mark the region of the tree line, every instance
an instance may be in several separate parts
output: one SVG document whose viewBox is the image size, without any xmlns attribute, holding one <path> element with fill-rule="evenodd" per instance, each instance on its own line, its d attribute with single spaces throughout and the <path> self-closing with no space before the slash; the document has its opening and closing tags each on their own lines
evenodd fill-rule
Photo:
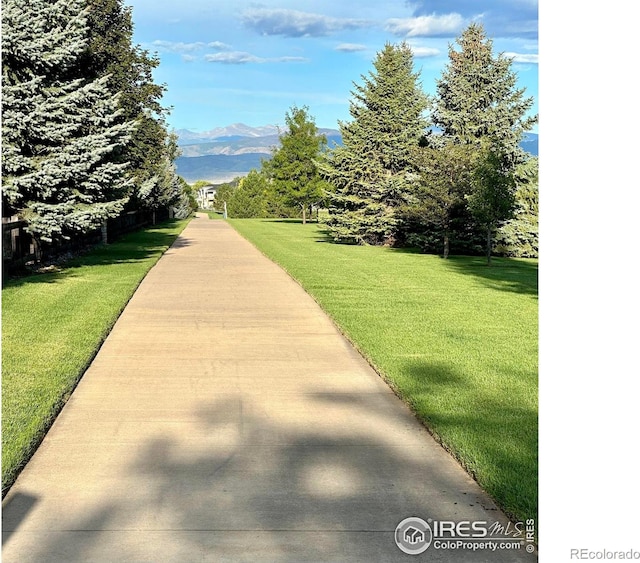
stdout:
<svg viewBox="0 0 640 563">
<path fill-rule="evenodd" d="M 131 9 L 118 0 L 3 0 L 2 13 L 2 192 L 3 218 L 17 216 L 27 222 L 27 228 L 38 244 L 52 244 L 98 228 L 108 219 L 130 210 L 155 210 L 174 205 L 178 215 L 187 216 L 194 207 L 195 200 L 188 185 L 176 173 L 173 162 L 178 155 L 177 138 L 168 131 L 166 120 L 170 109 L 161 105 L 165 86 L 154 83 L 152 74 L 160 59 L 132 42 L 133 28 Z"/>
<path fill-rule="evenodd" d="M 373 68 L 353 90 L 350 105 L 351 122 L 339 122 L 343 145 L 328 148 L 307 108 L 292 107 L 286 115 L 287 130 L 280 136 L 281 147 L 274 149 L 271 160 L 263 160 L 262 168 L 218 192 L 217 198 L 228 202 L 231 216 L 242 217 L 302 216 L 304 223 L 309 209 L 321 206 L 329 210 L 324 222 L 334 241 L 343 243 L 416 246 L 427 252 L 450 253 L 485 253 L 489 262 L 494 251 L 513 256 L 536 257 L 538 248 L 538 159 L 524 152 L 520 145 L 524 135 L 537 123 L 537 116 L 527 115 L 534 103 L 517 84 L 517 77 L 512 68 L 512 60 L 502 54 L 494 54 L 492 41 L 480 24 L 473 23 L 449 46 L 449 59 L 432 95 L 425 94 L 414 66 L 412 50 L 406 43 L 386 45 L 373 62 Z"/>
</svg>

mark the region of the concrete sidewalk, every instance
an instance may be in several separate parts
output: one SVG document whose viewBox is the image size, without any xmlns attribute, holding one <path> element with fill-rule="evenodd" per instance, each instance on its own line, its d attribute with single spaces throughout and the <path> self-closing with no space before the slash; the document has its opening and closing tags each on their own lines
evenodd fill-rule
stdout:
<svg viewBox="0 0 640 563">
<path fill-rule="evenodd" d="M 507 521 L 494 504 L 434 440 L 330 322 L 314 301 L 292 280 L 224 222 L 197 217 L 144 280 L 42 444 L 3 502 L 3 562 L 250 562 L 535 561 L 524 549 L 491 552 L 439 550 L 432 545 L 419 557 L 403 554 L 393 540 L 398 522 L 412 516 L 437 520 Z"/>
</svg>

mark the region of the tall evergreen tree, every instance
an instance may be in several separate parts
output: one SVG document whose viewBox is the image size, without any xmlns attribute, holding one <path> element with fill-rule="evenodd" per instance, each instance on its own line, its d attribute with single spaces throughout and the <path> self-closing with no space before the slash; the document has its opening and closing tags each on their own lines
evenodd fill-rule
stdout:
<svg viewBox="0 0 640 563">
<path fill-rule="evenodd" d="M 442 162 L 458 158 L 455 154 L 456 150 L 463 150 L 468 162 L 475 162 L 472 175 L 467 168 L 462 168 L 456 179 L 455 202 L 450 208 L 457 210 L 460 225 L 465 225 L 465 238 L 468 234 L 468 225 L 476 225 L 475 231 L 481 231 L 485 237 L 487 258 L 490 262 L 493 232 L 510 217 L 514 211 L 515 169 L 527 158 L 520 145 L 525 132 L 531 129 L 537 121 L 537 116 L 528 116 L 534 99 L 525 97 L 525 88 L 517 88 L 517 76 L 511 67 L 513 61 L 502 54 L 494 55 L 492 41 L 488 39 L 482 26 L 474 22 L 456 40 L 459 51 L 451 44 L 449 48 L 449 62 L 437 83 L 437 94 L 430 100 L 431 120 L 441 132 L 426 136 L 425 150 L 430 156 L 420 158 L 422 177 L 426 185 L 426 191 L 438 195 L 442 189 L 442 179 L 430 171 L 428 163 L 434 163 L 433 151 L 448 152 L 435 160 Z M 426 237 L 432 229 L 427 223 L 418 227 Z M 428 205 L 430 198 L 422 198 L 418 206 Z"/>
<path fill-rule="evenodd" d="M 396 210 L 411 199 L 415 186 L 413 153 L 429 124 L 424 116 L 428 101 L 419 82 L 419 73 L 413 72 L 413 53 L 406 43 L 398 45 L 386 44 L 373 62 L 374 70 L 362 78 L 363 84 L 355 84 L 350 105 L 351 123 L 339 122 L 344 145 L 331 150 L 321 172 L 335 190 L 330 196 L 328 226 L 335 241 L 375 244 L 393 243 L 399 221 Z"/>
<path fill-rule="evenodd" d="M 449 62 L 437 84 L 437 94 L 432 100 L 432 120 L 434 125 L 442 130 L 443 139 L 450 138 L 459 143 L 474 144 L 483 139 L 500 145 L 502 150 L 513 162 L 522 161 L 522 150 L 519 145 L 525 132 L 531 129 L 537 121 L 537 116 L 526 116 L 533 104 L 533 98 L 524 98 L 525 88 L 517 88 L 517 76 L 512 69 L 512 60 L 503 54 L 493 55 L 493 41 L 487 37 L 482 25 L 473 22 L 456 41 L 461 50 L 449 45 Z"/>
<path fill-rule="evenodd" d="M 88 43 L 85 0 L 4 0 L 2 12 L 3 56 L 2 139 L 3 215 L 17 214 L 27 221 L 29 230 L 37 241 L 50 242 L 99 227 L 107 218 L 119 215 L 128 198 L 131 187 L 124 174 L 127 163 L 115 161 L 114 154 L 126 144 L 134 125 L 119 118 L 118 97 L 108 90 L 108 76 L 90 81 L 70 77 Z"/>
<path fill-rule="evenodd" d="M 232 192 L 227 202 L 228 215 L 233 218 L 249 218 L 253 217 L 262 218 L 269 216 L 267 205 L 267 198 L 270 191 L 269 181 L 264 173 L 253 168 L 246 177 L 240 179 L 237 186 Z"/>
<path fill-rule="evenodd" d="M 325 135 L 319 135 L 314 119 L 309 115 L 307 107 L 299 108 L 294 106 L 286 113 L 285 120 L 288 128 L 280 137 L 281 146 L 275 150 L 271 159 L 263 162 L 263 169 L 271 180 L 276 197 L 282 200 L 286 205 L 299 206 L 302 213 L 303 224 L 306 223 L 306 213 L 308 208 L 322 200 L 324 196 L 324 183 L 319 173 L 317 161 L 327 142 Z"/>
<path fill-rule="evenodd" d="M 124 6 L 123 0 L 86 0 L 88 11 L 89 42 L 77 65 L 77 72 L 90 79 L 109 75 L 108 85 L 111 92 L 120 92 L 121 121 L 135 120 L 137 125 L 129 143 L 120 151 L 120 160 L 129 162 L 129 173 L 134 179 L 134 188 L 129 207 L 156 209 L 175 202 L 182 190 L 172 163 L 178 155 L 174 140 L 168 132 L 166 121 L 169 109 L 162 105 L 161 100 L 166 88 L 155 83 L 152 72 L 159 64 L 159 58 L 133 43 L 133 25 L 131 7 Z"/>
</svg>

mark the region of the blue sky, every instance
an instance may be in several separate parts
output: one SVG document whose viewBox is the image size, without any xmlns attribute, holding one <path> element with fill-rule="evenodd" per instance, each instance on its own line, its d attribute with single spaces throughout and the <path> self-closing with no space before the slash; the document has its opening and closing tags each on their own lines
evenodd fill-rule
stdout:
<svg viewBox="0 0 640 563">
<path fill-rule="evenodd" d="M 133 7 L 134 42 L 160 55 L 161 63 L 155 74 L 157 82 L 167 84 L 164 103 L 173 107 L 169 120 L 171 128 L 203 131 L 240 122 L 252 126 L 283 124 L 285 114 L 292 105 L 307 106 L 319 127 L 336 128 L 338 120 L 350 120 L 349 103 L 354 82 L 361 83 L 361 75 L 372 70 L 372 61 L 385 44 L 406 41 L 414 50 L 416 70 L 420 70 L 424 91 L 432 93 L 448 59 L 448 47 L 471 21 L 481 22 L 494 42 L 494 52 L 511 54 L 521 87 L 536 100 L 533 112 L 538 113 L 538 0 L 400 0 L 326 0 L 322 2 L 305 0 L 280 0 L 273 2 L 198 0 L 125 0 L 125 4 Z"/>
</svg>

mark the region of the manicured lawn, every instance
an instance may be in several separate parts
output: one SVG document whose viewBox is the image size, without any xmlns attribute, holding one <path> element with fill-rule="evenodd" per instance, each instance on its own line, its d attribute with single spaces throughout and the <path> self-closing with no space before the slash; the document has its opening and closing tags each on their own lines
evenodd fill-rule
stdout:
<svg viewBox="0 0 640 563">
<path fill-rule="evenodd" d="M 386 248 L 337 245 L 328 241 L 319 226 L 291 221 L 235 219 L 228 222 L 270 258 L 284 267 L 313 297 L 434 434 L 508 514 L 518 520 L 537 518 L 538 382 L 538 331 L 537 260 L 495 259 L 492 267 L 487 267 L 485 258 L 455 257 L 444 260 L 436 256 Z"/>
<path fill-rule="evenodd" d="M 12 483 L 43 437 L 125 306 L 146 274 L 185 227 L 189 220 L 171 221 L 147 230 L 128 235 L 116 243 L 100 247 L 68 264 L 58 272 L 36 275 L 9 282 L 2 291 L 2 480 L 3 494 Z"/>
</svg>

